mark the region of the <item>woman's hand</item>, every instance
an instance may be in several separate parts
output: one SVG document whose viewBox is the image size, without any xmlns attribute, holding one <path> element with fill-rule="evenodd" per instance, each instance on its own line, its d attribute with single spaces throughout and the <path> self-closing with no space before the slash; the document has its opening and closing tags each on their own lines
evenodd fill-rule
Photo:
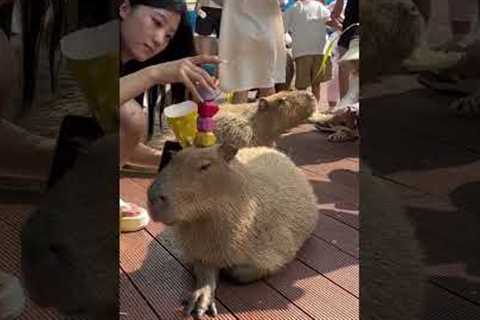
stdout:
<svg viewBox="0 0 480 320">
<path fill-rule="evenodd" d="M 207 89 L 211 90 L 215 90 L 217 84 L 214 78 L 210 76 L 207 72 L 199 66 L 203 64 L 218 64 L 222 62 L 217 56 L 196 56 L 174 61 L 154 65 L 120 78 L 120 88 L 119 106 L 141 94 L 151 87 L 158 84 L 183 83 L 193 95 L 195 100 L 198 102 L 204 101 L 198 92 L 198 88 L 202 86 Z"/>
<path fill-rule="evenodd" d="M 187 87 L 197 101 L 203 101 L 202 97 L 199 95 L 198 88 L 200 86 L 212 91 L 216 90 L 217 83 L 215 78 L 211 77 L 205 70 L 199 66 L 203 64 L 218 64 L 222 61 L 218 57 L 213 56 L 199 55 L 201 56 L 190 57 L 170 62 L 159 64 L 154 67 L 154 78 L 157 83 L 172 83 L 181 82 Z"/>
</svg>

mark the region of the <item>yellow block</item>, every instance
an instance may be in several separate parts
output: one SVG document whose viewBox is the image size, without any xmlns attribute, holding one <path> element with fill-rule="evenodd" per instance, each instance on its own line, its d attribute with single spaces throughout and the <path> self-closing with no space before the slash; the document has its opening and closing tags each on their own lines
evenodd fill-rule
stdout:
<svg viewBox="0 0 480 320">
<path fill-rule="evenodd" d="M 195 145 L 198 147 L 206 147 L 213 146 L 216 142 L 216 136 L 211 132 L 198 132 L 195 141 Z"/>
</svg>

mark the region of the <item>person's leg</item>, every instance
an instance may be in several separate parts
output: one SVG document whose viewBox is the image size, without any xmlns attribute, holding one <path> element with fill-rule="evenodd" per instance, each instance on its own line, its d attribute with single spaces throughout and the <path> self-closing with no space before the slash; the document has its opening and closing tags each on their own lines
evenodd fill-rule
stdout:
<svg viewBox="0 0 480 320">
<path fill-rule="evenodd" d="M 291 89 L 291 85 L 295 74 L 295 70 L 293 58 L 290 52 L 287 52 L 286 67 L 286 79 L 284 83 L 279 83 L 275 84 L 275 88 L 276 92 L 287 91 Z"/>
<path fill-rule="evenodd" d="M 344 64 L 340 64 L 338 67 L 338 79 L 339 89 L 340 99 L 344 97 L 348 91 L 349 86 L 350 72 L 349 67 Z M 338 47 L 339 53 L 339 59 L 346 53 L 347 49 L 347 48 L 342 47 Z"/>
<path fill-rule="evenodd" d="M 312 91 L 317 101 L 317 105 L 320 106 L 321 92 L 321 84 L 326 82 L 332 79 L 332 66 L 331 61 L 327 61 L 327 63 L 324 67 L 323 73 L 318 73 L 321 69 L 324 57 L 324 55 L 313 55 L 312 58 L 312 63 L 310 71 L 310 75 L 311 79 L 310 81 L 312 85 Z"/>
<path fill-rule="evenodd" d="M 320 102 L 321 92 L 321 84 L 319 83 L 315 83 L 317 84 L 312 84 L 312 92 L 316 99 L 317 103 L 318 106 Z"/>
<path fill-rule="evenodd" d="M 130 158 L 137 145 L 144 139 L 145 133 L 145 116 L 139 104 L 135 101 L 131 100 L 120 107 L 120 128 L 119 132 L 120 140 L 120 154 L 119 161 L 120 167 L 123 167 Z"/>
<path fill-rule="evenodd" d="M 146 134 L 146 119 L 140 105 L 134 100 L 131 100 L 120 107 L 120 128 L 119 132 L 120 140 L 120 152 L 119 163 L 121 168 L 128 162 L 134 159 L 146 162 L 151 161 L 155 163 L 157 168 L 159 164 L 162 156 L 159 152 L 158 159 L 154 161 L 154 156 L 152 150 L 143 150 L 141 146 Z M 135 204 L 126 202 L 120 198 L 120 232 L 129 232 L 141 230 L 149 223 L 149 218 L 147 210 Z"/>
<path fill-rule="evenodd" d="M 147 145 L 143 143 L 139 143 L 135 148 L 129 161 L 131 163 L 151 168 L 155 170 L 157 169 L 160 163 L 162 154 L 159 150 L 152 148 Z"/>
<path fill-rule="evenodd" d="M 131 100 L 120 107 L 120 166 L 123 167 L 128 162 L 133 162 L 137 164 L 149 167 L 157 168 L 160 162 L 161 156 L 161 152 L 143 144 L 146 134 L 146 122 L 145 115 L 137 101 Z"/>
<path fill-rule="evenodd" d="M 339 96 L 339 88 L 338 84 L 339 80 L 338 73 L 338 66 L 337 59 L 332 57 L 332 78 L 327 84 L 327 96 L 328 104 L 330 109 L 334 107 L 337 104 Z"/>
<path fill-rule="evenodd" d="M 311 74 L 311 78 L 310 83 L 311 81 L 312 92 L 316 100 L 317 104 L 317 110 L 318 110 L 320 106 L 321 92 L 321 84 L 323 77 L 318 75 L 318 72 L 320 68 L 321 60 L 320 63 L 317 63 L 317 58 L 315 57 L 313 58 L 312 69 L 310 70 Z M 321 77 L 322 79 L 318 78 Z"/>
<path fill-rule="evenodd" d="M 216 12 L 211 10 L 213 8 L 203 7 L 200 9 L 206 16 L 198 16 L 196 22 L 196 31 L 198 35 L 197 42 L 197 49 L 200 54 L 204 54 L 209 55 L 214 54 L 213 45 L 212 41 L 216 41 L 209 36 L 215 31 L 216 21 Z"/>
<path fill-rule="evenodd" d="M 303 57 L 299 57 L 295 58 L 295 67 L 296 73 L 295 84 L 295 88 L 298 90 L 306 90 L 310 85 L 310 81 L 311 59 L 312 61 L 311 56 L 301 56 Z"/>
<path fill-rule="evenodd" d="M 12 104 L 14 85 L 18 83 L 18 62 L 16 59 L 15 51 L 10 44 L 5 34 L 0 29 L 0 71 L 0 112 L 0 175 L 19 177 L 26 177 L 40 179 L 44 179 L 48 177 L 49 168 L 54 155 L 55 145 L 55 141 L 50 139 L 33 134 L 11 122 L 1 117 L 2 113 L 7 111 L 10 106 L 14 107 Z"/>
</svg>

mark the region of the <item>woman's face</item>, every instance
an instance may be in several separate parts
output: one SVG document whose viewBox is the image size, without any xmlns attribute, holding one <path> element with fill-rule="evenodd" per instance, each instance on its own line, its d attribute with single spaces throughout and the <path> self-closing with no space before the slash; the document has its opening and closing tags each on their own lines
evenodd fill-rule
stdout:
<svg viewBox="0 0 480 320">
<path fill-rule="evenodd" d="M 165 49 L 175 34 L 180 22 L 180 14 L 176 12 L 164 9 L 141 5 L 131 7 L 127 0 L 120 6 L 120 15 L 122 19 L 121 28 L 121 34 L 122 40 L 121 47 L 122 55 L 128 60 L 133 59 L 139 61 L 144 61 L 156 55 Z"/>
</svg>

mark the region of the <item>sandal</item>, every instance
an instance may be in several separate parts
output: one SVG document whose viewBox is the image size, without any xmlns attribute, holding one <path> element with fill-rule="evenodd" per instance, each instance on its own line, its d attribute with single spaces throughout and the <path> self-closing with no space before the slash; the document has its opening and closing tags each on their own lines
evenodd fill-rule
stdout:
<svg viewBox="0 0 480 320">
<path fill-rule="evenodd" d="M 337 126 L 336 129 L 337 129 L 335 133 L 330 134 L 327 139 L 331 142 L 336 143 L 340 143 L 354 141 L 358 139 L 358 137 L 357 133 L 353 130 L 347 127 L 341 126 Z"/>
<path fill-rule="evenodd" d="M 450 106 L 450 110 L 455 114 L 459 116 L 463 116 L 467 117 L 472 116 L 480 116 L 480 93 L 476 93 L 469 96 L 455 100 Z"/>
<path fill-rule="evenodd" d="M 150 221 L 150 218 L 147 210 L 137 205 L 130 203 L 125 202 L 120 198 L 120 232 L 133 232 L 138 231 L 143 229 L 147 226 Z"/>
</svg>

